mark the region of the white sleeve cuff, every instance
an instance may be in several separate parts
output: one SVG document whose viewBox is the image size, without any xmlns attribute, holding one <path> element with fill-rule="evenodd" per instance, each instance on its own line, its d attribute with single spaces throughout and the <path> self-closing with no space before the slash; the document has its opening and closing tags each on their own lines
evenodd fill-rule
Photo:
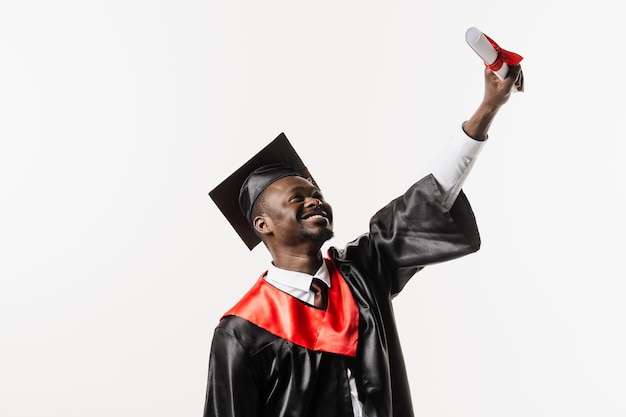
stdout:
<svg viewBox="0 0 626 417">
<path fill-rule="evenodd" d="M 462 129 L 461 132 L 453 135 L 447 144 L 435 158 L 431 163 L 430 171 L 437 181 L 444 197 L 444 206 L 448 209 L 453 205 L 460 192 L 464 182 L 481 150 L 484 146 L 486 141 L 478 141 L 468 137 Z"/>
</svg>

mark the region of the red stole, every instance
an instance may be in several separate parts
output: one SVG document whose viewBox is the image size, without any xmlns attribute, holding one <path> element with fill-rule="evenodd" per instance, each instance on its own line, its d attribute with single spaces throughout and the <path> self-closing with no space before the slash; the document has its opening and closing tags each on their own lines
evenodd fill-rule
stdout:
<svg viewBox="0 0 626 417">
<path fill-rule="evenodd" d="M 307 304 L 286 293 L 282 292 L 266 282 L 263 274 L 256 283 L 240 301 L 223 316 L 235 315 L 252 323 L 283 339 L 311 350 L 340 354 L 355 357 L 357 352 L 359 312 L 351 292 L 345 280 L 335 265 L 330 259 L 326 259 L 326 264 L 329 270 L 331 278 L 331 286 L 328 291 L 328 304 L 326 310 L 321 310 Z"/>
</svg>

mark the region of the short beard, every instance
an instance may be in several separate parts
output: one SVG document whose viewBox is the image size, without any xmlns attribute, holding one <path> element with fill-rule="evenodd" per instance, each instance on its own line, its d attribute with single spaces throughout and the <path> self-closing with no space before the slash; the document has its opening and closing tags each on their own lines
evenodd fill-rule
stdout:
<svg viewBox="0 0 626 417">
<path fill-rule="evenodd" d="M 331 239 L 335 235 L 332 229 L 326 228 L 318 232 L 313 233 L 306 231 L 300 231 L 300 238 L 304 241 L 325 242 Z"/>
</svg>

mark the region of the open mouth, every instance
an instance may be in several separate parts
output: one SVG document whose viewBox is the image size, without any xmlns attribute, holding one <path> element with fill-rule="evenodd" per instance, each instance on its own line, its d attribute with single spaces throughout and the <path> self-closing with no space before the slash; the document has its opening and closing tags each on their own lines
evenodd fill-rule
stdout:
<svg viewBox="0 0 626 417">
<path fill-rule="evenodd" d="M 308 219 L 315 220 L 324 220 L 329 221 L 328 216 L 326 212 L 324 211 L 315 211 L 317 212 L 312 212 L 304 214 L 301 218 L 303 220 L 310 220 Z"/>
</svg>

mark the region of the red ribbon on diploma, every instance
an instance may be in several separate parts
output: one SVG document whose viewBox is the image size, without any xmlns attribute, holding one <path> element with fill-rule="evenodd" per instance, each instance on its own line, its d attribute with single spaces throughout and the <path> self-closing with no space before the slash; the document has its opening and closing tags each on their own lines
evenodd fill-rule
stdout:
<svg viewBox="0 0 626 417">
<path fill-rule="evenodd" d="M 486 67 L 492 71 L 498 71 L 502 67 L 503 63 L 514 66 L 519 64 L 523 58 L 523 57 L 518 54 L 506 50 L 502 48 L 494 41 L 485 34 L 483 33 L 485 37 L 491 44 L 497 52 L 498 56 L 494 62 L 490 64 L 485 63 Z"/>
</svg>

